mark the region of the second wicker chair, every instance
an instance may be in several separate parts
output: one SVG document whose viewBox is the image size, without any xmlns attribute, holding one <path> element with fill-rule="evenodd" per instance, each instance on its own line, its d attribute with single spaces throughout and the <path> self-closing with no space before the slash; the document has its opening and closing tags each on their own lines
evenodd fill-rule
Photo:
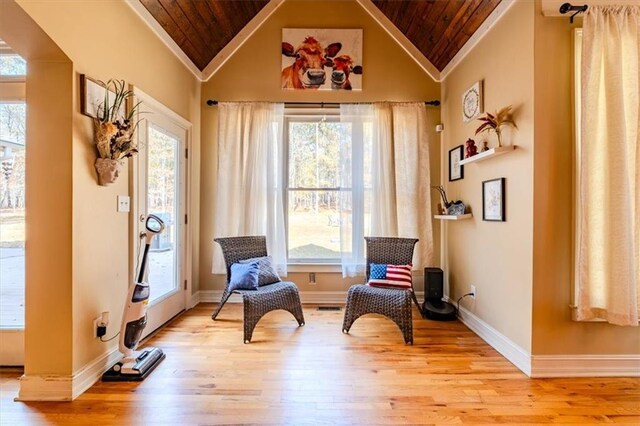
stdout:
<svg viewBox="0 0 640 426">
<path fill-rule="evenodd" d="M 395 322 L 402 332 L 406 344 L 413 344 L 412 309 L 410 301 L 414 300 L 420 311 L 420 307 L 413 289 L 404 289 L 373 287 L 366 285 L 357 284 L 350 287 L 348 292 L 342 331 L 348 333 L 355 320 L 364 314 L 373 313 L 385 316 Z M 386 237 L 365 237 L 367 250 L 366 261 L 366 281 L 369 280 L 371 263 L 382 264 L 407 265 L 412 262 L 414 247 L 418 240 L 414 239 Z"/>
<path fill-rule="evenodd" d="M 282 281 L 271 284 L 261 286 L 256 290 L 241 290 L 229 291 L 229 283 L 231 275 L 231 265 L 242 260 L 267 256 L 266 240 L 265 236 L 243 236 L 239 237 L 215 238 L 215 241 L 221 246 L 225 261 L 227 273 L 227 284 L 222 296 L 220 303 L 212 315 L 214 321 L 232 293 L 238 293 L 242 295 L 244 308 L 244 342 L 249 343 L 252 338 L 253 331 L 258 322 L 266 313 L 280 309 L 290 312 L 301 327 L 305 323 L 297 286 L 291 282 Z"/>
</svg>

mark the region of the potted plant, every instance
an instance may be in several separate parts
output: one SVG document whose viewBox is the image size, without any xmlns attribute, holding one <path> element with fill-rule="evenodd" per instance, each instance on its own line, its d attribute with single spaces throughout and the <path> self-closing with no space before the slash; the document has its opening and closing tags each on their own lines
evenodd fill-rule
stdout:
<svg viewBox="0 0 640 426">
<path fill-rule="evenodd" d="M 493 114 L 487 112 L 484 116 L 478 118 L 482 123 L 475 132 L 476 135 L 483 132 L 493 130 L 496 134 L 498 143 L 498 147 L 502 147 L 502 126 L 509 125 L 517 129 L 517 127 L 511 116 L 512 105 L 509 105 L 497 111 Z"/>
<path fill-rule="evenodd" d="M 126 104 L 133 96 L 133 92 L 127 89 L 124 80 L 110 80 L 106 83 L 100 82 L 104 87 L 105 94 L 97 109 L 97 113 L 94 119 L 94 138 L 99 157 L 96 161 L 95 165 L 99 178 L 99 184 L 104 186 L 115 181 L 119 174 L 124 158 L 132 157 L 138 150 L 134 135 L 138 124 L 133 119 L 141 102 L 134 104 L 125 114 Z"/>
</svg>

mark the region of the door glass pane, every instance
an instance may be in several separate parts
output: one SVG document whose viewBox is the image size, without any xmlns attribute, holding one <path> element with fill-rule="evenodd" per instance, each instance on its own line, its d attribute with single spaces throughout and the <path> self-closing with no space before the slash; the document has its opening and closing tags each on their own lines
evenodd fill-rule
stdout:
<svg viewBox="0 0 640 426">
<path fill-rule="evenodd" d="M 152 302 L 172 292 L 178 288 L 178 256 L 177 243 L 179 239 L 177 233 L 177 220 L 179 201 L 177 197 L 178 193 L 178 165 L 179 139 L 157 126 L 150 125 L 147 150 L 148 155 L 147 172 L 147 213 L 157 215 L 165 223 L 165 231 L 154 238 L 149 253 L 149 281 L 151 294 L 150 298 Z"/>
<path fill-rule="evenodd" d="M 0 103 L 0 328 L 24 328 L 24 305 L 25 295 L 24 291 L 25 239 L 25 143 L 26 107 L 24 103 Z"/>
</svg>

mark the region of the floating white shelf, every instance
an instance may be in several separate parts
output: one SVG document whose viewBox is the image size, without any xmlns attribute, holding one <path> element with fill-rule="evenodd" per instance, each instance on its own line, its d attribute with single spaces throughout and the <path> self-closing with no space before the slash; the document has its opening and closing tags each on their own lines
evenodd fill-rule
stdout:
<svg viewBox="0 0 640 426">
<path fill-rule="evenodd" d="M 460 161 L 459 164 L 462 165 L 468 164 L 474 162 L 480 161 L 500 155 L 513 151 L 515 148 L 514 144 L 509 146 L 505 146 L 493 148 L 475 155 L 475 156 L 470 157 Z"/>
<path fill-rule="evenodd" d="M 435 220 L 436 219 L 445 220 L 463 220 L 472 218 L 473 215 L 470 213 L 466 214 L 460 215 L 434 215 Z"/>
</svg>

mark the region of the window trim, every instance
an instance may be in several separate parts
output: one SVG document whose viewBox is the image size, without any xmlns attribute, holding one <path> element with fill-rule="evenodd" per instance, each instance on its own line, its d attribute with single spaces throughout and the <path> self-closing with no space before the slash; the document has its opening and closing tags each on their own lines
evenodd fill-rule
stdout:
<svg viewBox="0 0 640 426">
<path fill-rule="evenodd" d="M 573 258 L 571 302 L 572 320 L 578 321 L 576 314 L 577 310 L 578 292 L 578 264 L 580 236 L 580 222 L 579 220 L 581 212 L 579 199 L 580 177 L 580 150 L 581 134 L 580 130 L 581 124 L 581 63 L 582 41 L 582 28 L 576 28 L 573 32 L 573 46 L 574 50 L 573 61 L 573 95 L 572 99 L 573 105 L 574 141 L 573 146 L 574 150 L 573 163 L 573 232 L 574 236 L 573 240 Z"/>
<path fill-rule="evenodd" d="M 578 320 L 577 315 L 579 265 L 580 223 L 581 212 L 580 203 L 580 161 L 581 151 L 580 147 L 581 139 L 581 64 L 582 42 L 582 28 L 576 28 L 573 32 L 573 46 L 574 50 L 573 61 L 573 83 L 572 87 L 573 93 L 572 101 L 573 105 L 574 140 L 573 147 L 574 151 L 573 162 L 573 231 L 573 266 L 571 283 L 572 287 L 570 304 L 572 321 L 577 322 L 606 322 L 606 320 L 597 318 L 589 320 Z"/>
</svg>

